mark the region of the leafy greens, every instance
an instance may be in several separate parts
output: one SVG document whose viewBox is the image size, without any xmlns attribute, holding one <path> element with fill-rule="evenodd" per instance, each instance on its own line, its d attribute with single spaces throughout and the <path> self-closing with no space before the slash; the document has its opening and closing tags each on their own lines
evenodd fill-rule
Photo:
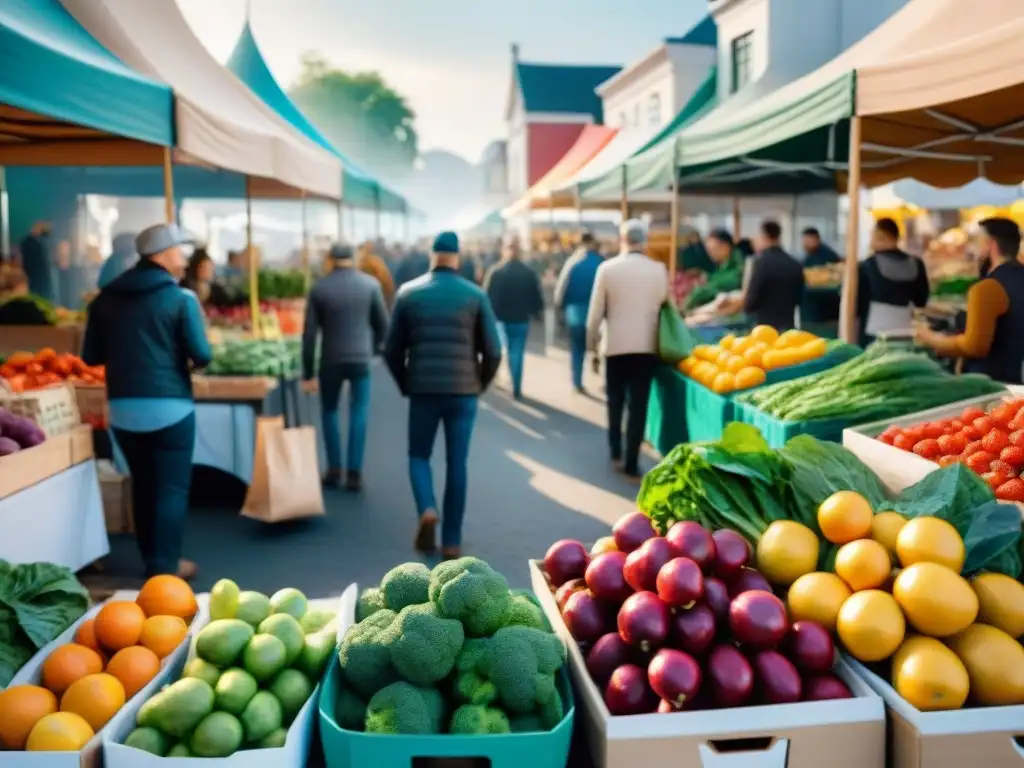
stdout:
<svg viewBox="0 0 1024 768">
<path fill-rule="evenodd" d="M 47 563 L 16 565 L 0 560 L 0 687 L 6 686 L 21 667 L 40 649 L 57 637 L 86 611 L 89 601 L 88 593 L 69 569 Z"/>
</svg>

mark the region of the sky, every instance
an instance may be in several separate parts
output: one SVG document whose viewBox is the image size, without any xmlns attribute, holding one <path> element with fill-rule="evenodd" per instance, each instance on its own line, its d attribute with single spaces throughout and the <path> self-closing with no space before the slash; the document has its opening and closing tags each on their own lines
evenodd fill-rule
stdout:
<svg viewBox="0 0 1024 768">
<path fill-rule="evenodd" d="M 287 88 L 297 77 L 303 52 L 316 50 L 340 68 L 351 71 L 376 70 L 408 100 L 416 114 L 421 150 L 446 149 L 477 163 L 488 142 L 505 136 L 504 111 L 511 80 L 510 45 L 517 41 L 524 61 L 625 65 L 646 56 L 665 37 L 683 34 L 707 12 L 706 0 L 496 0 L 250 0 L 253 32 L 274 75 Z M 198 37 L 220 62 L 228 58 L 245 20 L 247 0 L 177 0 Z"/>
</svg>

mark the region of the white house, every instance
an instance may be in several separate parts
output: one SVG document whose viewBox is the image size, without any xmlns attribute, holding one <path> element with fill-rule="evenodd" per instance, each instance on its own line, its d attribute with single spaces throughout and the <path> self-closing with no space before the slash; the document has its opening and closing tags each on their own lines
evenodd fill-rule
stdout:
<svg viewBox="0 0 1024 768">
<path fill-rule="evenodd" d="M 715 63 L 717 34 L 713 20 L 709 15 L 683 36 L 668 38 L 642 59 L 626 67 L 597 88 L 597 94 L 601 97 L 606 125 L 641 136 L 650 135 L 667 124 L 684 107 Z"/>
</svg>

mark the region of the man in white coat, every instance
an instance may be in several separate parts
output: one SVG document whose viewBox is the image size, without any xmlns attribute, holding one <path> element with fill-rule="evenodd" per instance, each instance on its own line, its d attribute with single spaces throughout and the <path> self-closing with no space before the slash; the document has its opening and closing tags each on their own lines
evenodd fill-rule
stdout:
<svg viewBox="0 0 1024 768">
<path fill-rule="evenodd" d="M 669 298 L 668 272 L 665 265 L 646 256 L 648 229 L 643 221 L 631 219 L 620 226 L 621 253 L 605 262 L 598 268 L 587 318 L 588 349 L 596 354 L 603 322 L 605 326 L 605 366 L 609 445 L 613 466 L 638 483 L 641 478 L 638 461 L 643 439 L 650 388 L 657 363 L 659 316 L 661 307 Z M 623 414 L 628 410 L 624 443 L 622 430 Z"/>
</svg>

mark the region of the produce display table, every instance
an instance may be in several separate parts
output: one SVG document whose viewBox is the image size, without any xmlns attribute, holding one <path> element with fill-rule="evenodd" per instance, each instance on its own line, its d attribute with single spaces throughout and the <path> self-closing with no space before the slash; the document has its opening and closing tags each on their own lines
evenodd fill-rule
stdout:
<svg viewBox="0 0 1024 768">
<path fill-rule="evenodd" d="M 0 326 L 0 355 L 7 355 L 19 351 L 51 348 L 58 354 L 79 354 L 84 336 L 84 324 L 69 324 L 56 326 L 46 325 L 8 325 Z"/>
<path fill-rule="evenodd" d="M 0 460 L 0 475 L 5 475 L 0 493 L 0 559 L 15 563 L 50 562 L 77 571 L 108 554 L 109 548 L 96 464 L 92 455 L 91 428 L 86 426 L 72 433 L 51 438 L 41 445 Z M 33 468 L 45 477 L 35 477 L 30 474 Z M 20 487 L 11 486 L 12 481 L 18 482 Z"/>
</svg>

